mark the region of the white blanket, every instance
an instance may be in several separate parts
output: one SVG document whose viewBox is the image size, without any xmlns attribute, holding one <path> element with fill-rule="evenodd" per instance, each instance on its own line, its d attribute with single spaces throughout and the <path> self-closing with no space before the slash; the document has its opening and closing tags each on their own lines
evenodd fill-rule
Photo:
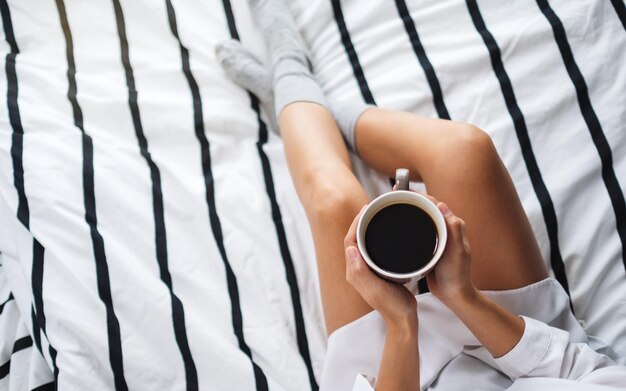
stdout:
<svg viewBox="0 0 626 391">
<path fill-rule="evenodd" d="M 0 1 L 3 28 L 0 121 L 0 247 L 1 303 L 9 299 L 0 315 L 0 384 L 0 390 L 28 390 L 52 386 L 56 378 L 60 390 L 110 389 L 315 390 L 323 363 L 325 343 L 313 249 L 307 224 L 289 178 L 280 140 L 266 129 L 252 98 L 226 78 L 212 54 L 215 43 L 235 35 L 262 57 L 264 49 L 244 1 L 210 0 Z M 626 167 L 626 31 L 616 12 L 622 2 L 550 1 L 561 20 L 612 158 L 596 147 L 547 18 L 533 2 L 512 4 L 483 0 L 478 3 L 487 28 L 496 40 L 531 142 L 532 153 L 553 206 L 553 216 L 543 210 L 527 168 L 528 149 L 522 149 L 486 46 L 471 19 L 466 2 L 458 0 L 408 2 L 409 18 L 402 19 L 396 2 L 343 0 L 298 1 L 291 3 L 311 52 L 312 63 L 326 92 L 334 98 L 363 99 L 364 90 L 379 104 L 434 117 L 444 104 L 450 118 L 476 123 L 491 134 L 515 181 L 549 265 L 558 247 L 576 312 L 589 331 L 607 341 L 626 361 L 626 286 L 620 213 Z M 409 38 L 412 19 L 442 91 L 436 100 Z M 377 176 L 362 170 L 374 194 L 387 187 Z M 601 174 L 603 165 L 622 190 L 610 193 Z M 343 42 L 338 25 L 339 5 L 345 25 Z M 363 69 L 360 89 L 353 69 Z M 346 30 L 354 47 L 348 59 Z"/>
</svg>

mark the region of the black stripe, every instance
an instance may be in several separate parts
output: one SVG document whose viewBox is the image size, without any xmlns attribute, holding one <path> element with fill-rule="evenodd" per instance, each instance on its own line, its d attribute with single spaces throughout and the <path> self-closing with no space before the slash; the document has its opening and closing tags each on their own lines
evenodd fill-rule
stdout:
<svg viewBox="0 0 626 391">
<path fill-rule="evenodd" d="M 275 187 L 269 159 L 262 147 L 268 142 L 268 132 L 266 124 L 262 119 L 258 98 L 248 90 L 252 108 L 255 113 L 259 128 L 259 136 L 256 145 L 261 163 L 267 193 L 270 204 L 272 217 L 276 232 L 289 288 L 296 329 L 296 336 L 299 352 L 303 359 L 307 370 L 311 390 L 319 390 L 313 369 L 305 326 L 298 282 L 292 257 L 290 252 L 280 209 L 277 201 Z M 224 7 L 232 39 L 240 40 L 231 6 L 229 0 L 224 0 Z"/>
<path fill-rule="evenodd" d="M 20 351 L 28 348 L 32 346 L 33 342 L 32 338 L 30 336 L 26 336 L 15 341 L 13 346 L 12 355 Z M 9 360 L 0 367 L 0 380 L 6 377 L 10 372 L 11 360 Z"/>
<path fill-rule="evenodd" d="M 45 323 L 43 323 L 43 328 L 39 323 L 37 314 L 34 305 L 31 308 L 31 318 L 34 341 L 36 347 L 39 352 L 44 356 L 41 340 L 41 333 L 43 332 L 47 340 L 47 334 L 45 330 Z M 49 353 L 52 363 L 53 369 L 53 373 L 55 381 L 53 384 L 56 384 L 58 380 L 59 370 L 56 361 L 57 351 L 53 347 L 48 340 L 48 349 Z M 40 313 L 43 314 L 43 308 Z M 37 297 L 34 292 L 34 297 Z"/>
<path fill-rule="evenodd" d="M 611 0 L 613 6 L 625 30 L 626 30 L 626 6 L 622 0 Z"/>
<path fill-rule="evenodd" d="M 38 350 L 43 354 L 41 340 L 40 329 L 48 342 L 48 349 L 53 367 L 55 379 L 57 379 L 59 371 L 56 361 L 57 352 L 48 339 L 46 327 L 46 319 L 44 311 L 43 294 L 44 255 L 45 250 L 41 244 L 36 240 L 34 240 L 33 247 L 33 265 L 32 269 L 31 282 L 33 294 L 34 308 L 31 308 L 31 316 L 33 324 L 33 332 L 35 344 Z"/>
<path fill-rule="evenodd" d="M 9 118 L 13 130 L 12 137 L 11 156 L 12 156 L 14 176 L 14 185 L 18 194 L 18 207 L 17 216 L 20 222 L 28 229 L 30 224 L 29 219 L 29 207 L 25 192 L 24 183 L 24 177 L 22 153 L 23 151 L 23 138 L 24 134 L 18 102 L 18 86 L 16 70 L 16 57 L 19 53 L 19 49 L 16 42 L 9 8 L 6 0 L 0 0 L 0 10 L 2 17 L 5 36 L 5 41 L 9 44 L 10 50 L 5 59 L 5 67 L 7 78 L 7 102 Z"/>
<path fill-rule="evenodd" d="M 43 355 L 43 351 L 41 343 L 41 333 L 42 331 L 37 318 L 37 315 L 34 304 L 31 308 L 31 319 L 33 334 L 34 341 L 37 348 Z M 38 301 L 37 300 L 36 296 L 34 291 L 33 293 L 34 301 Z"/>
<path fill-rule="evenodd" d="M 540 203 L 551 247 L 550 262 L 556 278 L 569 294 L 569 287 L 561 254 L 558 241 L 558 223 L 553 202 L 544 182 L 533 151 L 524 116 L 517 102 L 511 82 L 503 64 L 500 50 L 493 36 L 487 28 L 475 0 L 466 0 L 469 11 L 475 27 L 481 36 L 489 52 L 492 66 L 497 77 L 505 100 L 508 111 L 513 121 L 517 137 L 521 147 L 523 157 L 535 192 Z"/>
<path fill-rule="evenodd" d="M 124 17 L 119 0 L 113 0 L 121 51 L 121 59 L 124 67 L 128 90 L 128 100 L 134 127 L 141 154 L 149 167 L 151 175 L 152 188 L 153 211 L 155 222 L 155 236 L 156 256 L 159 267 L 161 281 L 167 286 L 171 298 L 172 314 L 172 319 L 176 341 L 180 350 L 184 365 L 187 385 L 188 389 L 197 389 L 198 383 L 196 367 L 192 357 L 187 339 L 183 304 L 173 291 L 172 279 L 168 266 L 167 240 L 165 222 L 163 197 L 160 172 L 150 154 L 146 137 L 144 133 L 137 101 L 137 91 L 135 83 L 134 74 L 129 57 L 129 47 L 127 39 Z"/>
<path fill-rule="evenodd" d="M 183 71 L 188 82 L 192 93 L 194 109 L 194 122 L 196 129 L 196 133 L 200 133 L 204 135 L 204 124 L 201 98 L 199 92 L 198 86 L 190 70 L 189 57 L 188 49 L 184 46 L 179 38 L 176 19 L 175 12 L 170 0 L 166 0 L 166 5 L 168 16 L 169 25 L 172 33 L 176 39 L 180 48 Z M 181 352 L 185 366 L 186 381 L 188 390 L 198 390 L 198 380 L 197 371 L 188 344 L 184 328 L 184 320 L 182 303 L 178 302 L 176 311 L 180 312 L 175 317 L 180 317 L 183 321 L 181 324 L 182 328 L 176 329 L 177 339 L 181 348 Z"/>
<path fill-rule="evenodd" d="M 426 278 L 423 278 L 418 281 L 418 292 L 421 294 L 429 292 L 428 283 L 427 285 Z"/>
<path fill-rule="evenodd" d="M 345 22 L 341 5 L 339 0 L 331 0 L 334 16 L 341 38 L 342 43 L 351 63 L 354 75 L 358 83 L 362 95 L 365 102 L 372 105 L 376 105 L 376 103 L 369 87 L 355 49 Z"/>
<path fill-rule="evenodd" d="M 223 5 L 231 38 L 234 39 L 238 40 L 240 39 L 234 18 L 234 14 L 230 1 L 226 0 L 223 0 Z"/>
<path fill-rule="evenodd" d="M 602 177 L 610 198 L 615 214 L 617 230 L 621 241 L 622 249 L 622 260 L 626 268 L 626 201 L 613 167 L 613 160 L 611 148 L 592 105 L 590 98 L 587 84 L 576 62 L 563 25 L 559 18 L 546 0 L 537 0 L 538 6 L 551 25 L 561 55 L 569 76 L 575 87 L 581 112 L 589 130 L 593 141 L 600 157 L 602 168 Z"/>
<path fill-rule="evenodd" d="M 259 125 L 259 139 L 256 145 L 259 155 L 261 161 L 267 194 L 270 202 L 272 216 L 277 235 L 282 258 L 285 269 L 286 277 L 290 292 L 295 321 L 297 342 L 300 354 L 304 361 L 307 369 L 310 385 L 312 390 L 318 390 L 319 387 L 316 381 L 309 350 L 308 339 L 306 333 L 303 313 L 297 276 L 289 248 L 284 227 L 282 220 L 282 215 L 276 197 L 273 178 L 269 160 L 263 149 L 263 145 L 267 144 L 268 136 L 267 127 L 261 116 L 258 99 L 250 93 L 252 107 L 256 114 Z"/>
<path fill-rule="evenodd" d="M 427 56 L 424 48 L 419 38 L 415 24 L 404 0 L 396 0 L 396 5 L 413 48 L 418 60 L 426 75 L 433 97 L 434 104 L 439 117 L 443 119 L 451 119 L 444 101 L 440 84 L 433 67 Z"/>
<path fill-rule="evenodd" d="M 245 341 L 243 330 L 243 323 L 237 282 L 225 250 L 219 217 L 217 214 L 214 193 L 214 183 L 211 165 L 210 147 L 208 139 L 205 134 L 202 101 L 197 82 L 191 71 L 189 53 L 188 49 L 183 45 L 178 33 L 177 21 L 174 8 L 170 0 L 166 0 L 166 4 L 170 28 L 179 45 L 183 72 L 189 85 L 193 101 L 195 133 L 201 147 L 201 158 L 206 190 L 206 200 L 208 207 L 211 227 L 224 264 L 227 275 L 227 281 L 231 302 L 232 323 L 237 337 L 240 349 L 249 357 L 253 367 L 257 389 L 268 389 L 267 380 L 263 372 L 253 359 L 250 348 Z"/>
<path fill-rule="evenodd" d="M 44 261 L 45 250 L 39 241 L 33 238 L 33 266 L 31 274 L 31 284 L 33 292 L 33 304 L 30 310 L 31 320 L 33 327 L 33 336 L 36 347 L 43 356 L 43 350 L 41 342 L 41 334 L 42 332 L 48 342 L 48 353 L 50 353 L 50 358 L 52 362 L 52 367 L 54 371 L 54 378 L 57 379 L 59 374 L 59 368 L 56 361 L 57 352 L 50 342 L 46 328 L 46 319 L 44 311 L 43 296 L 43 283 Z"/>
<path fill-rule="evenodd" d="M 31 315 L 33 326 L 34 343 L 40 352 L 43 352 L 41 342 L 41 336 L 40 331 L 46 335 L 46 320 L 44 311 L 43 296 L 44 253 L 44 248 L 37 240 L 33 240 L 33 261 L 31 275 L 31 286 L 33 297 L 33 305 L 31 308 Z"/>
<path fill-rule="evenodd" d="M 362 96 L 364 100 L 367 104 L 376 105 L 375 100 L 367 82 L 355 48 L 353 44 L 344 18 L 340 0 L 331 0 L 335 19 L 340 35 L 342 43 L 347 54 L 355 77 Z M 395 182 L 394 178 L 389 178 L 390 187 L 394 187 Z"/>
<path fill-rule="evenodd" d="M 56 383 L 54 382 L 49 382 L 51 383 L 44 384 L 33 389 L 30 391 L 52 391 L 56 390 Z"/>
<path fill-rule="evenodd" d="M 265 374 L 252 358 L 252 353 L 244 338 L 242 313 L 238 286 L 236 277 L 229 262 L 223 240 L 223 234 L 219 217 L 216 209 L 214 182 L 211 165 L 211 157 L 210 153 L 209 142 L 204 131 L 204 126 L 203 121 L 196 121 L 195 133 L 200 145 L 201 151 L 201 158 L 205 184 L 206 201 L 208 206 L 209 218 L 214 238 L 222 259 L 225 268 L 227 285 L 231 302 L 231 316 L 234 332 L 237 339 L 240 350 L 247 355 L 252 363 L 256 387 L 257 390 L 268 390 L 268 385 Z M 189 69 L 187 56 L 187 68 L 186 72 L 194 100 L 194 109 L 201 108 L 201 101 L 198 87 Z M 224 9 L 232 13 L 232 9 L 229 2 L 225 1 L 223 3 Z M 196 119 L 198 114 L 202 115 L 201 110 L 195 110 Z M 188 53 L 181 44 L 181 53 Z M 231 33 L 237 33 L 231 29 Z"/>
<path fill-rule="evenodd" d="M 107 321 L 107 329 L 109 349 L 109 358 L 114 376 L 114 382 L 117 390 L 128 390 L 123 372 L 123 364 L 120 329 L 119 323 L 113 307 L 109 273 L 103 241 L 96 227 L 97 222 L 95 218 L 95 200 L 93 192 L 93 185 L 92 156 L 89 156 L 93 150 L 91 139 L 83 136 L 83 166 L 84 200 L 86 211 L 85 217 L 90 227 L 95 261 L 98 291 L 100 298 L 105 306 Z M 57 7 L 66 41 L 66 53 L 68 57 L 68 69 L 67 73 L 69 82 L 68 95 L 73 108 L 75 125 L 82 129 L 82 113 L 71 97 L 76 95 L 76 83 L 72 81 L 75 74 L 73 60 L 71 35 L 68 27 L 64 4 L 57 0 Z M 54 371 L 56 377 L 59 371 Z M 42 317 L 42 313 L 37 316 Z"/>
<path fill-rule="evenodd" d="M 29 336 L 25 336 L 15 341 L 14 344 L 12 354 L 14 354 L 22 350 L 32 347 L 33 343 L 33 339 Z"/>
<path fill-rule="evenodd" d="M 10 372 L 11 361 L 10 360 L 0 366 L 0 380 L 4 379 Z"/>
<path fill-rule="evenodd" d="M 9 8 L 6 0 L 0 0 L 0 12 L 2 16 L 5 38 L 11 50 L 6 57 L 5 66 L 7 77 L 7 103 L 10 121 L 13 130 L 12 139 L 11 153 L 14 170 L 14 185 L 18 194 L 18 205 L 17 216 L 19 221 L 28 229 L 30 228 L 30 218 L 28 202 L 25 192 L 23 162 L 23 139 L 24 135 L 18 101 L 18 85 L 16 69 L 16 59 L 19 49 L 15 37 Z M 43 280 L 43 264 L 44 248 L 37 240 L 33 238 L 33 278 Z M 33 332 L 38 350 L 42 352 L 39 330 L 41 326 L 36 320 L 37 316 L 31 307 L 31 312 L 33 323 Z M 41 289 L 36 290 L 35 285 L 42 287 L 37 281 L 33 279 L 33 293 L 35 305 L 40 304 L 38 310 L 43 318 L 43 300 L 41 296 Z M 54 359 L 56 352 L 49 344 L 50 353 L 53 358 L 53 365 L 56 371 L 56 363 Z M 41 269 L 41 274 L 37 275 L 36 269 Z M 45 320 L 42 331 L 45 333 Z"/>
<path fill-rule="evenodd" d="M 0 380 L 1 380 L 8 376 L 8 375 L 11 371 L 11 360 L 9 359 L 10 360 L 4 363 L 5 364 L 0 365 Z"/>
<path fill-rule="evenodd" d="M 0 313 L 1 315 L 6 304 L 15 299 L 11 292 L 9 296 L 4 302 L 0 304 Z"/>
</svg>

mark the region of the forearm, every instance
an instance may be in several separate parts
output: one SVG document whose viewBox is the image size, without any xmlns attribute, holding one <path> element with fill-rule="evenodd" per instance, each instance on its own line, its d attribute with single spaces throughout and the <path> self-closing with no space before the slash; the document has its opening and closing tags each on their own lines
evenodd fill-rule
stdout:
<svg viewBox="0 0 626 391">
<path fill-rule="evenodd" d="M 515 315 L 491 300 L 481 292 L 475 289 L 471 289 L 444 302 L 468 328 L 481 343 L 491 354 L 495 358 L 503 356 L 514 348 L 523 336 L 525 325 L 524 320 Z"/>
<path fill-rule="evenodd" d="M 387 326 L 387 333 L 383 355 L 378 374 L 376 385 L 376 391 L 418 391 L 420 386 L 419 375 L 418 321 L 416 316 L 413 318 L 406 319 L 402 321 L 386 322 Z"/>
</svg>

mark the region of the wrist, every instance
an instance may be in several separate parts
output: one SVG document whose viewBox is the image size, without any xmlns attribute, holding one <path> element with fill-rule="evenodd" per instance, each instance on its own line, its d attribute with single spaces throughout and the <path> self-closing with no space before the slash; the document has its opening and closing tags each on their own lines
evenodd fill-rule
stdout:
<svg viewBox="0 0 626 391">
<path fill-rule="evenodd" d="M 462 306 L 476 302 L 479 298 L 481 292 L 470 282 L 467 284 L 459 287 L 448 291 L 443 295 L 440 299 L 445 305 L 451 309 L 454 307 Z"/>
<path fill-rule="evenodd" d="M 400 316 L 396 316 L 392 318 L 388 317 L 383 317 L 386 325 L 388 336 L 399 337 L 405 339 L 416 337 L 417 335 L 419 323 L 418 320 L 417 313 L 416 310 L 413 314 L 408 313 Z"/>
</svg>

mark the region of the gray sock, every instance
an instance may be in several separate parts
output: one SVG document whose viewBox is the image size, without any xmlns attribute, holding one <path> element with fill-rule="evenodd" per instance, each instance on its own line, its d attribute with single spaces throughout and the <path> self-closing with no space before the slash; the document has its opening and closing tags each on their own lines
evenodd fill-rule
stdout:
<svg viewBox="0 0 626 391">
<path fill-rule="evenodd" d="M 273 102 L 272 79 L 271 70 L 251 53 L 237 40 L 232 39 L 227 41 L 219 42 L 215 48 L 215 53 L 218 61 L 230 79 L 237 83 L 240 86 L 250 91 L 258 97 L 261 101 L 269 103 Z"/>
<path fill-rule="evenodd" d="M 322 90 L 309 69 L 305 48 L 301 40 L 288 8 L 283 0 L 250 0 L 254 15 L 264 36 L 267 43 L 272 64 L 275 105 L 275 112 L 277 117 L 286 106 L 294 102 L 311 102 L 326 106 L 326 101 Z"/>
<path fill-rule="evenodd" d="M 236 83 L 241 87 L 253 93 L 259 100 L 264 109 L 268 115 L 271 127 L 274 131 L 278 131 L 277 123 L 275 115 L 272 76 L 271 70 L 251 53 L 237 40 L 231 39 L 217 44 L 215 48 L 216 58 L 230 79 Z"/>
<path fill-rule="evenodd" d="M 357 153 L 356 147 L 355 128 L 358 120 L 365 111 L 376 107 L 369 104 L 358 102 L 359 103 L 349 102 L 340 102 L 332 101 L 330 105 L 330 109 L 334 117 L 348 147 L 352 152 Z"/>
</svg>

